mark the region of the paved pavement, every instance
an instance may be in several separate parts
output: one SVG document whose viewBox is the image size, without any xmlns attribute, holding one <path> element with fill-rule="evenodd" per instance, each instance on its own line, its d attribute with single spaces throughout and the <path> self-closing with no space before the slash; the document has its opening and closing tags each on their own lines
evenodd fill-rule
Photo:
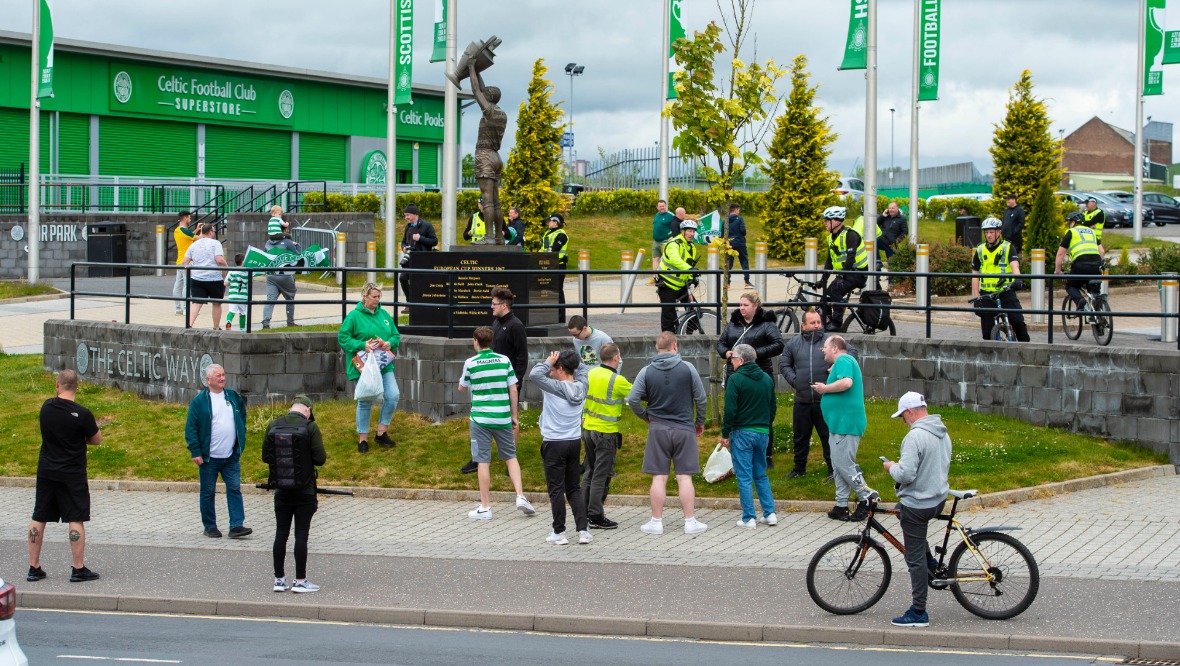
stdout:
<svg viewBox="0 0 1180 666">
<path fill-rule="evenodd" d="M 894 580 L 884 601 L 859 616 L 835 617 L 818 610 L 806 595 L 802 572 L 820 544 L 853 530 L 818 513 L 782 513 L 777 528 L 738 529 L 736 510 L 699 510 L 697 516 L 711 527 L 704 535 L 685 537 L 679 510 L 668 510 L 665 536 L 648 536 L 637 529 L 647 516 L 645 507 L 615 506 L 608 513 L 623 525 L 618 531 L 596 532 L 592 545 L 552 547 L 543 542 L 550 529 L 546 506 L 530 519 L 506 504 L 495 504 L 496 517 L 488 523 L 467 521 L 468 502 L 325 497 L 313 522 L 309 576 L 325 589 L 313 597 L 270 592 L 270 549 L 274 528 L 268 495 L 246 495 L 247 522 L 256 532 L 245 540 L 207 539 L 201 532 L 194 492 L 95 491 L 92 522 L 88 527 L 88 564 L 104 577 L 83 587 L 66 582 L 68 548 L 63 527 L 50 527 L 42 563 L 51 578 L 35 584 L 19 583 L 26 564 L 23 540 L 33 489 L 0 487 L 0 576 L 17 582 L 23 605 L 313 617 L 391 622 L 543 629 L 557 616 L 595 617 L 599 632 L 731 637 L 773 640 L 771 626 L 805 628 L 813 641 L 905 643 L 914 639 L 889 635 L 888 620 L 908 604 L 904 564 L 893 552 Z M 1059 641 L 1038 647 L 1110 654 L 1180 654 L 1175 627 L 1180 626 L 1180 531 L 1175 513 L 1165 510 L 1180 501 L 1180 477 L 1172 475 L 993 508 L 966 511 L 963 522 L 971 526 L 1012 525 L 1036 556 L 1044 576 L 1040 596 L 1028 612 L 1004 623 L 979 620 L 958 606 L 948 594 L 932 593 L 930 610 L 934 619 L 926 644 L 1008 648 L 1024 645 L 1022 636 Z M 677 625 L 682 620 L 720 625 Z"/>
</svg>

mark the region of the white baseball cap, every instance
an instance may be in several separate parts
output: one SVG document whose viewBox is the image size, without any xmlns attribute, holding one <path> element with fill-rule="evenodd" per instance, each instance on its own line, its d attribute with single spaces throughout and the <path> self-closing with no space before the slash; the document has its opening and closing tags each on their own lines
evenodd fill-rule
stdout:
<svg viewBox="0 0 1180 666">
<path fill-rule="evenodd" d="M 892 418 L 899 418 L 906 410 L 920 407 L 926 407 L 927 405 L 923 395 L 916 392 L 908 392 L 899 399 L 897 412 L 892 415 Z"/>
</svg>

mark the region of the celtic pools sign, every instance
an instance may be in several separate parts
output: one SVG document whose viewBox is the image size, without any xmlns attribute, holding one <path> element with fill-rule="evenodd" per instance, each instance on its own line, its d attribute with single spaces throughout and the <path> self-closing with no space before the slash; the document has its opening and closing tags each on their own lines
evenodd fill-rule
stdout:
<svg viewBox="0 0 1180 666">
<path fill-rule="evenodd" d="M 110 88 L 109 107 L 111 111 L 177 117 L 195 120 L 225 120 L 255 124 L 291 126 L 298 109 L 292 87 L 284 82 L 214 73 L 116 62 L 110 65 Z"/>
</svg>

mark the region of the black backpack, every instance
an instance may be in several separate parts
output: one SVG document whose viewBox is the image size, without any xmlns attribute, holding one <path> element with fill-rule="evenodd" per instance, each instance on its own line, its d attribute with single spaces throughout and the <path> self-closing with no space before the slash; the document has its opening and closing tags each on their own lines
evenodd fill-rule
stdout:
<svg viewBox="0 0 1180 666">
<path fill-rule="evenodd" d="M 865 324 L 875 329 L 886 329 L 890 322 L 889 308 L 869 307 L 862 307 L 858 309 L 858 314 Z M 882 290 L 862 290 L 859 301 L 863 304 L 890 305 L 892 301 L 889 292 Z"/>
<path fill-rule="evenodd" d="M 270 485 L 277 490 L 302 490 L 315 480 L 316 474 L 311 455 L 311 440 L 307 421 L 294 425 L 284 422 L 273 425 L 268 432 L 269 439 L 273 440 L 270 456 Z"/>
</svg>

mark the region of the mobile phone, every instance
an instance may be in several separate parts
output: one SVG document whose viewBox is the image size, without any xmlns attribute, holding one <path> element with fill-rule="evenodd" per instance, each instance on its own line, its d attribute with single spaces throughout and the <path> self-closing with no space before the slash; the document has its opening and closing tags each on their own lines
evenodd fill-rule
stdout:
<svg viewBox="0 0 1180 666">
<path fill-rule="evenodd" d="M 882 462 L 890 462 L 892 461 L 888 458 L 884 456 L 879 456 L 879 460 Z"/>
</svg>

